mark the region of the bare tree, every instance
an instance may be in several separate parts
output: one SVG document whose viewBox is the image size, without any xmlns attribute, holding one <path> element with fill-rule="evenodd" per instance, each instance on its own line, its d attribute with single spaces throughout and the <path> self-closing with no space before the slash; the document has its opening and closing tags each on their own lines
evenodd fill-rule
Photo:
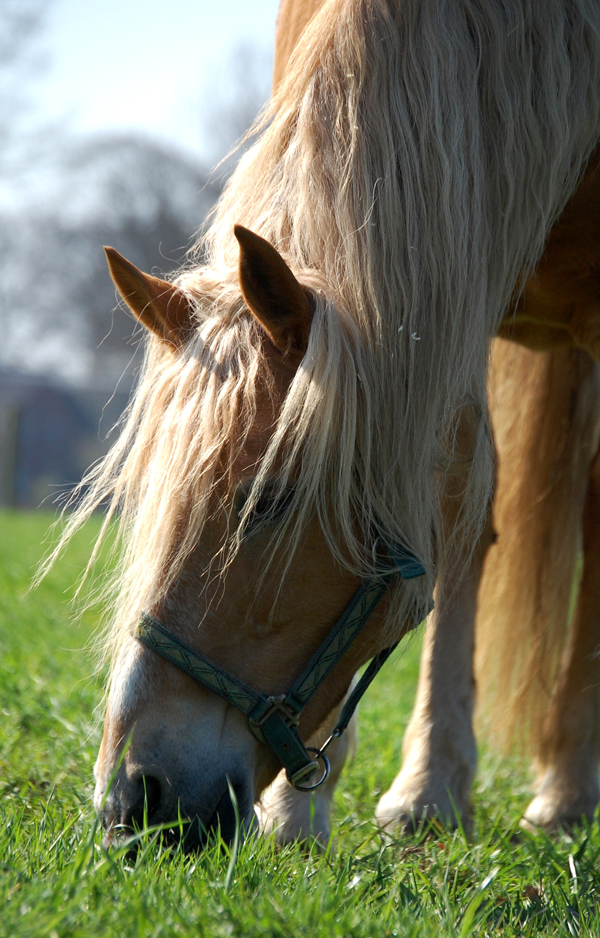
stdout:
<svg viewBox="0 0 600 938">
<path fill-rule="evenodd" d="M 102 244 L 111 244 L 143 269 L 160 274 L 176 268 L 218 193 L 195 163 L 175 151 L 137 137 L 104 137 L 72 147 L 62 163 L 61 182 L 48 205 L 23 219 L 14 218 L 0 283 L 0 310 L 4 308 L 3 343 L 0 349 L 0 363 L 11 363 L 79 381 L 85 380 L 110 387 L 128 365 L 133 353 L 131 338 L 136 326 L 130 315 L 116 307 L 115 293 L 105 262 Z"/>
<path fill-rule="evenodd" d="M 23 125 L 28 112 L 28 89 L 30 80 L 40 70 L 41 60 L 35 44 L 42 30 L 53 0 L 0 0 L 0 173 L 14 173 L 22 163 L 23 149 L 27 136 L 24 132 Z"/>
<path fill-rule="evenodd" d="M 192 237 L 219 194 L 221 184 L 239 154 L 226 161 L 212 177 L 191 157 L 142 137 L 113 135 L 72 141 L 62 136 L 62 150 L 54 149 L 54 164 L 36 164 L 35 178 L 45 180 L 43 199 L 35 203 L 30 194 L 42 189 L 38 181 L 12 213 L 0 207 L 0 327 L 4 339 L 0 346 L 0 366 L 11 365 L 80 382 L 91 382 L 111 388 L 124 370 L 132 371 L 136 324 L 126 312 L 116 307 L 115 292 L 107 272 L 101 245 L 110 244 L 142 268 L 160 274 L 178 266 Z M 220 82 L 220 94 L 211 96 L 205 110 L 214 160 L 221 159 L 247 130 L 268 95 L 271 69 L 270 57 L 244 46 L 237 50 L 227 71 L 228 82 Z M 26 51 L 42 22 L 42 14 L 52 0 L 0 0 L 0 28 L 4 18 L 21 44 L 22 54 L 13 45 L 3 52 L 4 34 L 0 43 L 0 79 L 2 56 L 12 66 L 27 59 Z M 6 141 L 15 125 L 10 114 L 4 122 Z"/>
<path fill-rule="evenodd" d="M 222 179 L 230 175 L 240 157 L 251 141 L 243 139 L 270 96 L 272 71 L 272 52 L 249 44 L 242 44 L 233 50 L 222 73 L 214 76 L 211 84 L 204 93 L 201 109 L 201 128 L 210 160 L 217 167 L 214 173 L 216 178 Z"/>
</svg>

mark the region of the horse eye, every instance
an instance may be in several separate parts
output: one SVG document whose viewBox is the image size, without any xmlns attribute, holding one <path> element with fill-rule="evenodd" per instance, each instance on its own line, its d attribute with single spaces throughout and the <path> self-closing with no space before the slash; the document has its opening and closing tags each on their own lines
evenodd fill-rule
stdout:
<svg viewBox="0 0 600 938">
<path fill-rule="evenodd" d="M 274 483 L 265 486 L 257 502 L 248 517 L 245 524 L 245 533 L 250 534 L 255 533 L 259 528 L 272 523 L 285 513 L 289 506 L 293 497 L 294 490 L 290 487 L 282 490 Z M 234 503 L 239 517 L 250 494 L 251 485 L 241 485 L 235 494 Z"/>
</svg>

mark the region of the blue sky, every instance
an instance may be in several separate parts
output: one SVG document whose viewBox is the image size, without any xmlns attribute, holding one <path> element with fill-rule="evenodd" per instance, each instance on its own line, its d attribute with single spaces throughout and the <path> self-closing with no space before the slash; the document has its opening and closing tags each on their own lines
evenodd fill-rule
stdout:
<svg viewBox="0 0 600 938">
<path fill-rule="evenodd" d="M 228 66 L 235 47 L 247 42 L 263 50 L 272 50 L 278 0 L 131 0 L 56 0 L 41 42 L 50 63 L 34 92 L 40 113 L 45 119 L 64 119 L 74 131 L 140 130 L 166 138 L 183 147 L 202 153 L 206 146 L 202 136 L 201 113 L 214 95 L 220 95 L 227 82 Z"/>
</svg>

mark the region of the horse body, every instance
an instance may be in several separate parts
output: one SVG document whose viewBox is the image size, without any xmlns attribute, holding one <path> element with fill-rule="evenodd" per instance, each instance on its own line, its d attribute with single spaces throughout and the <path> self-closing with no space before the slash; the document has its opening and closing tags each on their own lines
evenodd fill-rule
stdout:
<svg viewBox="0 0 600 938">
<path fill-rule="evenodd" d="M 402 778 L 378 810 L 384 824 L 430 805 L 444 815 L 452 796 L 465 807 L 476 757 L 472 732 L 472 629 L 480 567 L 491 539 L 490 511 L 494 466 L 486 403 L 487 348 L 519 288 L 541 257 L 549 231 L 572 195 L 600 135 L 600 13 L 594 3 L 548 0 L 543 8 L 497 0 L 331 0 L 323 4 L 283 3 L 279 24 L 275 97 L 259 138 L 235 172 L 198 251 L 203 262 L 183 272 L 175 285 L 155 283 L 117 261 L 113 274 L 126 301 L 152 334 L 142 377 L 120 440 L 106 461 L 84 482 L 88 489 L 69 531 L 109 497 L 112 513 L 120 508 L 124 551 L 109 639 L 112 669 L 104 736 L 97 767 L 97 805 L 109 829 L 142 822 L 144 802 L 154 823 L 182 815 L 230 833 L 233 817 L 226 779 L 230 778 L 246 825 L 262 792 L 261 823 L 289 838 L 307 829 L 310 800 L 287 789 L 276 762 L 237 711 L 137 643 L 131 631 L 143 610 L 257 691 L 286 693 L 364 577 L 382 576 L 376 543 L 406 545 L 425 564 L 427 576 L 397 584 L 301 716 L 302 738 L 322 738 L 361 663 L 402 635 L 422 613 L 437 578 L 437 601 Z M 315 814 L 326 834 L 328 800 L 349 743 L 342 737 L 333 752 L 334 770 Z M 441 659 L 446 658 L 446 681 L 439 681 Z"/>
<path fill-rule="evenodd" d="M 404 741 L 404 767 L 380 803 L 377 814 L 384 825 L 411 825 L 413 818 L 433 813 L 451 820 L 458 813 L 467 819 L 476 758 L 472 721 L 476 674 L 481 725 L 504 750 L 527 747 L 537 769 L 536 796 L 525 812 L 525 823 L 553 827 L 593 815 L 599 801 L 598 768 L 600 749 L 598 566 L 600 527 L 598 480 L 600 416 L 597 332 L 600 321 L 600 179 L 597 150 L 592 156 L 582 180 L 551 233 L 541 262 L 502 322 L 492 350 L 489 397 L 498 462 L 493 518 L 496 540 L 486 560 L 484 580 L 479 586 L 480 568 L 475 567 L 457 594 L 454 617 L 431 617 L 426 637 L 416 704 Z M 573 591 L 579 553 L 583 554 L 582 570 L 575 597 Z M 477 616 L 475 628 L 474 603 L 477 595 Z"/>
<path fill-rule="evenodd" d="M 595 367 L 576 348 L 599 360 L 600 296 L 600 150 L 590 157 L 584 176 L 552 230 L 535 272 L 509 304 L 497 334 L 546 355 L 534 356 L 497 341 L 492 357 L 491 406 L 499 464 L 493 524 L 500 541 L 488 557 L 486 577 L 480 592 L 478 672 L 482 710 L 492 711 L 495 732 L 508 748 L 517 739 L 531 742 L 539 765 L 538 795 L 526 813 L 530 821 L 551 826 L 593 813 L 599 797 L 597 767 L 600 750 L 597 649 L 599 644 L 596 564 L 598 551 L 597 462 L 598 407 Z M 382 824 L 411 825 L 413 819 L 433 812 L 449 820 L 458 812 L 466 818 L 477 757 L 472 724 L 474 697 L 473 668 L 475 606 L 482 566 L 491 540 L 486 530 L 462 584 L 429 622 L 414 713 L 405 737 L 403 770 L 377 808 Z M 283 1 L 279 15 L 274 80 L 281 81 L 294 46 L 322 3 Z M 573 631 L 559 679 L 558 663 L 565 641 L 576 556 L 582 542 L 584 567 Z"/>
<path fill-rule="evenodd" d="M 500 325 L 499 335 L 539 351 L 549 351 L 556 348 L 573 347 L 585 350 L 596 360 L 600 360 L 600 151 L 595 151 L 591 157 L 583 177 L 556 225 L 552 229 L 542 258 L 533 277 L 527 282 L 514 311 L 510 310 Z"/>
</svg>

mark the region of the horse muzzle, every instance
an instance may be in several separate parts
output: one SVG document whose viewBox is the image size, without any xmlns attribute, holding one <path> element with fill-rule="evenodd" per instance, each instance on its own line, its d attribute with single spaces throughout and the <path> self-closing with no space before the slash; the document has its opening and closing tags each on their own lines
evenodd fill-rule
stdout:
<svg viewBox="0 0 600 938">
<path fill-rule="evenodd" d="M 96 785 L 94 804 L 103 825 L 108 843 L 126 840 L 135 842 L 137 834 L 143 830 L 160 831 L 165 840 L 192 849 L 201 847 L 219 831 L 225 842 L 233 840 L 238 823 L 243 833 L 254 826 L 255 772 L 260 746 L 241 715 L 207 692 L 193 690 L 188 701 L 159 698 L 140 700 L 134 712 L 123 712 L 116 699 L 109 703 L 102 746 L 95 769 Z"/>
<path fill-rule="evenodd" d="M 186 850 L 201 849 L 211 837 L 219 834 L 226 843 L 232 842 L 238 826 L 242 835 L 255 825 L 254 803 L 252 780 L 242 771 L 232 767 L 231 771 L 216 777 L 198 777 L 184 784 L 172 778 L 160 766 L 153 765 L 145 767 L 137 767 L 132 771 L 117 772 L 108 790 L 99 784 L 96 789 L 95 804 L 105 832 L 107 845 L 124 842 L 134 845 L 141 831 L 159 832 L 164 842 L 176 844 L 181 843 Z M 173 797 L 176 789 L 179 793 L 177 798 Z"/>
</svg>

